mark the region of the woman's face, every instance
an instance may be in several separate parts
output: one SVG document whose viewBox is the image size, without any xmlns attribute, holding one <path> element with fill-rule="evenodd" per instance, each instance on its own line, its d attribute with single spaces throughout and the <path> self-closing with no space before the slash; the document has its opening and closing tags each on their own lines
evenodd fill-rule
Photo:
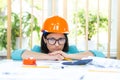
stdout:
<svg viewBox="0 0 120 80">
<path fill-rule="evenodd" d="M 45 42 L 50 53 L 51 52 L 61 50 L 63 50 L 65 42 L 66 42 L 66 38 L 65 38 L 64 34 L 58 33 L 50 33 L 52 34 L 48 34 L 46 38 L 46 40 L 44 37 L 44 42 Z"/>
</svg>

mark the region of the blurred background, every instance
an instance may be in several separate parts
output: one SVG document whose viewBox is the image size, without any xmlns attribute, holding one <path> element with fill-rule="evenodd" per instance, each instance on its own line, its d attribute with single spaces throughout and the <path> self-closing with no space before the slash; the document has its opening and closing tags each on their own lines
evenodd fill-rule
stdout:
<svg viewBox="0 0 120 80">
<path fill-rule="evenodd" d="M 69 44 L 72 45 L 76 45 L 79 50 L 97 50 L 101 51 L 105 54 L 107 58 L 115 58 L 120 59 L 120 43 L 119 41 L 120 37 L 119 26 L 120 28 L 119 17 L 119 9 L 120 1 L 118 0 L 0 0 L 0 57 L 1 59 L 6 58 L 10 59 L 10 55 L 13 50 L 18 49 L 29 49 L 29 50 L 35 45 L 40 45 L 40 40 L 41 34 L 40 30 L 45 19 L 51 16 L 56 15 L 60 16 L 66 19 L 68 23 L 70 30 L 70 32 L 68 36 L 69 38 Z"/>
</svg>

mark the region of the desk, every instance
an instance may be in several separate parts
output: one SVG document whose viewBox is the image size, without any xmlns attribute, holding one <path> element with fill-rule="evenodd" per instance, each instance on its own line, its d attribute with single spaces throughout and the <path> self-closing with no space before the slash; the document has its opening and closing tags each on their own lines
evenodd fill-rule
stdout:
<svg viewBox="0 0 120 80">
<path fill-rule="evenodd" d="M 90 65 L 82 65 L 67 66 L 60 64 L 64 61 L 38 61 L 36 62 L 39 67 L 31 67 L 30 66 L 26 67 L 22 64 L 22 61 L 5 60 L 1 60 L 0 63 L 0 80 L 119 80 L 120 78 L 120 70 L 118 69 L 112 69 L 98 68 L 94 66 Z M 39 66 L 44 66 L 42 67 Z M 46 67 L 47 66 L 49 67 Z M 62 68 L 63 67 L 65 68 Z"/>
</svg>

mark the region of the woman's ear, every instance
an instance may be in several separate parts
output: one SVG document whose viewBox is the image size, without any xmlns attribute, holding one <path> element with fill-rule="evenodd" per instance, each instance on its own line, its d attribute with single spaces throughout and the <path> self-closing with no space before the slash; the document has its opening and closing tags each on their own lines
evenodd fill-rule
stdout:
<svg viewBox="0 0 120 80">
<path fill-rule="evenodd" d="M 47 43 L 47 40 L 43 37 L 44 42 Z"/>
</svg>

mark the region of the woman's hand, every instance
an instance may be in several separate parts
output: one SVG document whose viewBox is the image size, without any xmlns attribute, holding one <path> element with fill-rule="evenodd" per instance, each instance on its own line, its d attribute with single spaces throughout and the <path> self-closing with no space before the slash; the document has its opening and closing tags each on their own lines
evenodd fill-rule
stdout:
<svg viewBox="0 0 120 80">
<path fill-rule="evenodd" d="M 64 53 L 66 52 L 60 51 L 55 51 L 50 53 L 49 54 L 49 55 L 54 56 L 58 56 L 64 58 L 62 59 L 67 58 L 68 58 L 68 54 Z"/>
<path fill-rule="evenodd" d="M 65 58 L 60 54 L 54 53 L 50 53 L 48 54 L 50 59 L 53 60 L 63 60 Z"/>
</svg>

